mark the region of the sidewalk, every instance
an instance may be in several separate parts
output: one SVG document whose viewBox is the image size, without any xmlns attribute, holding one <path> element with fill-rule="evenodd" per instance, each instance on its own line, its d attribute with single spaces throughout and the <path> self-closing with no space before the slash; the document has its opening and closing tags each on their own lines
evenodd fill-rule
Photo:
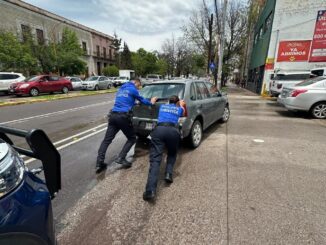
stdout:
<svg viewBox="0 0 326 245">
<path fill-rule="evenodd" d="M 278 106 L 275 102 L 262 99 L 257 95 L 243 89 L 230 86 L 227 92 L 230 100 L 231 118 L 227 124 L 215 124 L 205 132 L 205 138 L 200 147 L 194 151 L 182 146 L 176 165 L 174 182 L 169 188 L 160 182 L 156 204 L 148 204 L 141 199 L 148 173 L 148 145 L 136 145 L 136 161 L 130 170 L 121 170 L 116 166 L 111 166 L 105 175 L 98 176 L 99 183 L 72 208 L 60 223 L 63 228 L 58 235 L 59 244 L 212 244 L 326 244 L 326 196 L 325 191 L 326 173 L 325 152 L 326 144 L 325 137 L 326 127 L 313 120 L 297 117 Z"/>
</svg>

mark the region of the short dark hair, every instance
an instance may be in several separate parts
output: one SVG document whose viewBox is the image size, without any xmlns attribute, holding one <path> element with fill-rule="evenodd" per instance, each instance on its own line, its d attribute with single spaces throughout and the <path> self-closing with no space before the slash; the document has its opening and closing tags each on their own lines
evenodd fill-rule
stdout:
<svg viewBox="0 0 326 245">
<path fill-rule="evenodd" d="M 175 103 L 179 102 L 180 99 L 179 98 L 177 95 L 174 95 L 169 98 L 169 103 L 172 104 L 177 104 Z"/>
<path fill-rule="evenodd" d="M 131 79 L 135 82 L 141 83 L 141 80 L 138 78 L 133 78 L 135 79 Z"/>
</svg>

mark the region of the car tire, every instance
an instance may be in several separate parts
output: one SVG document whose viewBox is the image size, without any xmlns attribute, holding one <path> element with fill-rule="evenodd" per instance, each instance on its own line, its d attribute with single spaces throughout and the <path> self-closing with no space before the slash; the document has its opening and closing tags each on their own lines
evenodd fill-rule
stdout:
<svg viewBox="0 0 326 245">
<path fill-rule="evenodd" d="M 317 119 L 326 119 L 326 102 L 319 102 L 312 106 L 311 110 L 310 111 L 311 116 Z"/>
<path fill-rule="evenodd" d="M 110 84 L 108 84 L 107 89 L 111 89 L 112 85 Z"/>
<path fill-rule="evenodd" d="M 31 88 L 29 93 L 30 95 L 30 96 L 34 97 L 39 95 L 39 90 L 36 88 Z"/>
<path fill-rule="evenodd" d="M 202 125 L 199 120 L 195 120 L 195 121 L 192 126 L 190 131 L 189 140 L 190 146 L 195 149 L 196 148 L 200 145 L 201 141 L 202 141 L 203 133 Z"/>
<path fill-rule="evenodd" d="M 97 84 L 94 88 L 95 91 L 98 91 L 99 90 L 99 86 Z"/>
<path fill-rule="evenodd" d="M 223 115 L 221 119 L 220 120 L 221 123 L 225 123 L 229 120 L 230 116 L 230 112 L 229 107 L 227 104 L 224 109 Z"/>
<path fill-rule="evenodd" d="M 67 87 L 63 87 L 62 89 L 62 93 L 65 94 L 66 94 L 70 91 L 69 90 Z"/>
</svg>

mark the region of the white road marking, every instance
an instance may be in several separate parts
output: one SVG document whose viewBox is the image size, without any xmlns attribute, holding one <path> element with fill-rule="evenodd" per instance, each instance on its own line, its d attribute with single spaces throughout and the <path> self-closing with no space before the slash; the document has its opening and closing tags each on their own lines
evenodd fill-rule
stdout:
<svg viewBox="0 0 326 245">
<path fill-rule="evenodd" d="M 265 141 L 261 139 L 254 139 L 253 141 L 257 143 L 264 143 Z"/>
<path fill-rule="evenodd" d="M 97 134 L 107 129 L 106 127 L 104 128 L 103 128 L 95 132 L 91 133 L 87 135 L 77 139 L 77 140 L 70 142 L 57 148 L 58 151 L 72 145 L 77 143 L 81 141 Z M 25 164 L 28 164 L 36 160 L 37 159 L 32 158 L 27 160 L 26 159 Z"/>
<path fill-rule="evenodd" d="M 25 122 L 29 120 L 30 120 L 38 118 L 46 118 L 51 116 L 60 115 L 69 112 L 77 111 L 93 107 L 109 104 L 113 102 L 113 100 L 108 101 L 104 102 L 89 105 L 85 106 L 68 109 L 60 111 L 43 114 L 38 115 L 30 117 L 23 118 L 5 122 L 1 122 L 0 125 L 9 124 L 15 124 Z"/>
<path fill-rule="evenodd" d="M 101 124 L 97 126 L 81 132 L 71 136 L 58 141 L 53 143 L 54 146 L 55 144 L 55 146 L 60 144 L 66 141 L 70 140 L 85 134 L 92 131 L 97 132 L 98 128 L 100 128 L 104 126 L 105 126 L 105 130 L 107 127 L 106 128 L 107 123 L 102 123 L 104 124 Z M 24 159 L 28 158 L 28 157 L 24 155 L 19 155 Z M 79 139 L 77 138 L 77 139 L 73 141 L 75 142 Z"/>
</svg>

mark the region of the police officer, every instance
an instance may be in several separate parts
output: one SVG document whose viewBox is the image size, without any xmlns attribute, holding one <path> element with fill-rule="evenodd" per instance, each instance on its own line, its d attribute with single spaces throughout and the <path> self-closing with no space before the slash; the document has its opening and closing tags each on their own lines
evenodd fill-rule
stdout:
<svg viewBox="0 0 326 245">
<path fill-rule="evenodd" d="M 166 170 L 165 175 L 165 180 L 168 184 L 173 182 L 172 174 L 174 165 L 176 160 L 177 154 L 180 138 L 180 134 L 178 124 L 179 117 L 184 115 L 185 111 L 184 107 L 185 103 L 179 100 L 178 96 L 173 96 L 169 98 L 169 104 L 165 104 L 161 106 L 159 110 L 158 123 L 156 128 L 152 131 L 151 136 L 150 163 L 148 178 L 145 191 L 143 195 L 143 200 L 148 201 L 152 200 L 155 198 L 159 172 L 161 162 L 164 149 L 165 145 L 168 151 L 167 158 Z"/>
<path fill-rule="evenodd" d="M 151 101 L 147 100 L 140 96 L 138 91 L 141 87 L 141 83 L 139 79 L 135 79 L 121 86 L 116 95 L 115 103 L 113 108 L 109 115 L 107 131 L 98 151 L 98 155 L 96 165 L 96 173 L 98 173 L 105 169 L 107 165 L 104 161 L 106 152 L 108 147 L 111 143 L 117 133 L 121 130 L 127 138 L 127 141 L 123 147 L 118 158 L 114 161 L 119 164 L 122 164 L 126 167 L 131 167 L 132 163 L 125 159 L 127 154 L 136 141 L 136 136 L 133 129 L 132 122 L 132 109 L 135 103 L 135 99 L 146 105 L 151 105 L 156 103 L 156 97 L 152 98 Z"/>
</svg>

